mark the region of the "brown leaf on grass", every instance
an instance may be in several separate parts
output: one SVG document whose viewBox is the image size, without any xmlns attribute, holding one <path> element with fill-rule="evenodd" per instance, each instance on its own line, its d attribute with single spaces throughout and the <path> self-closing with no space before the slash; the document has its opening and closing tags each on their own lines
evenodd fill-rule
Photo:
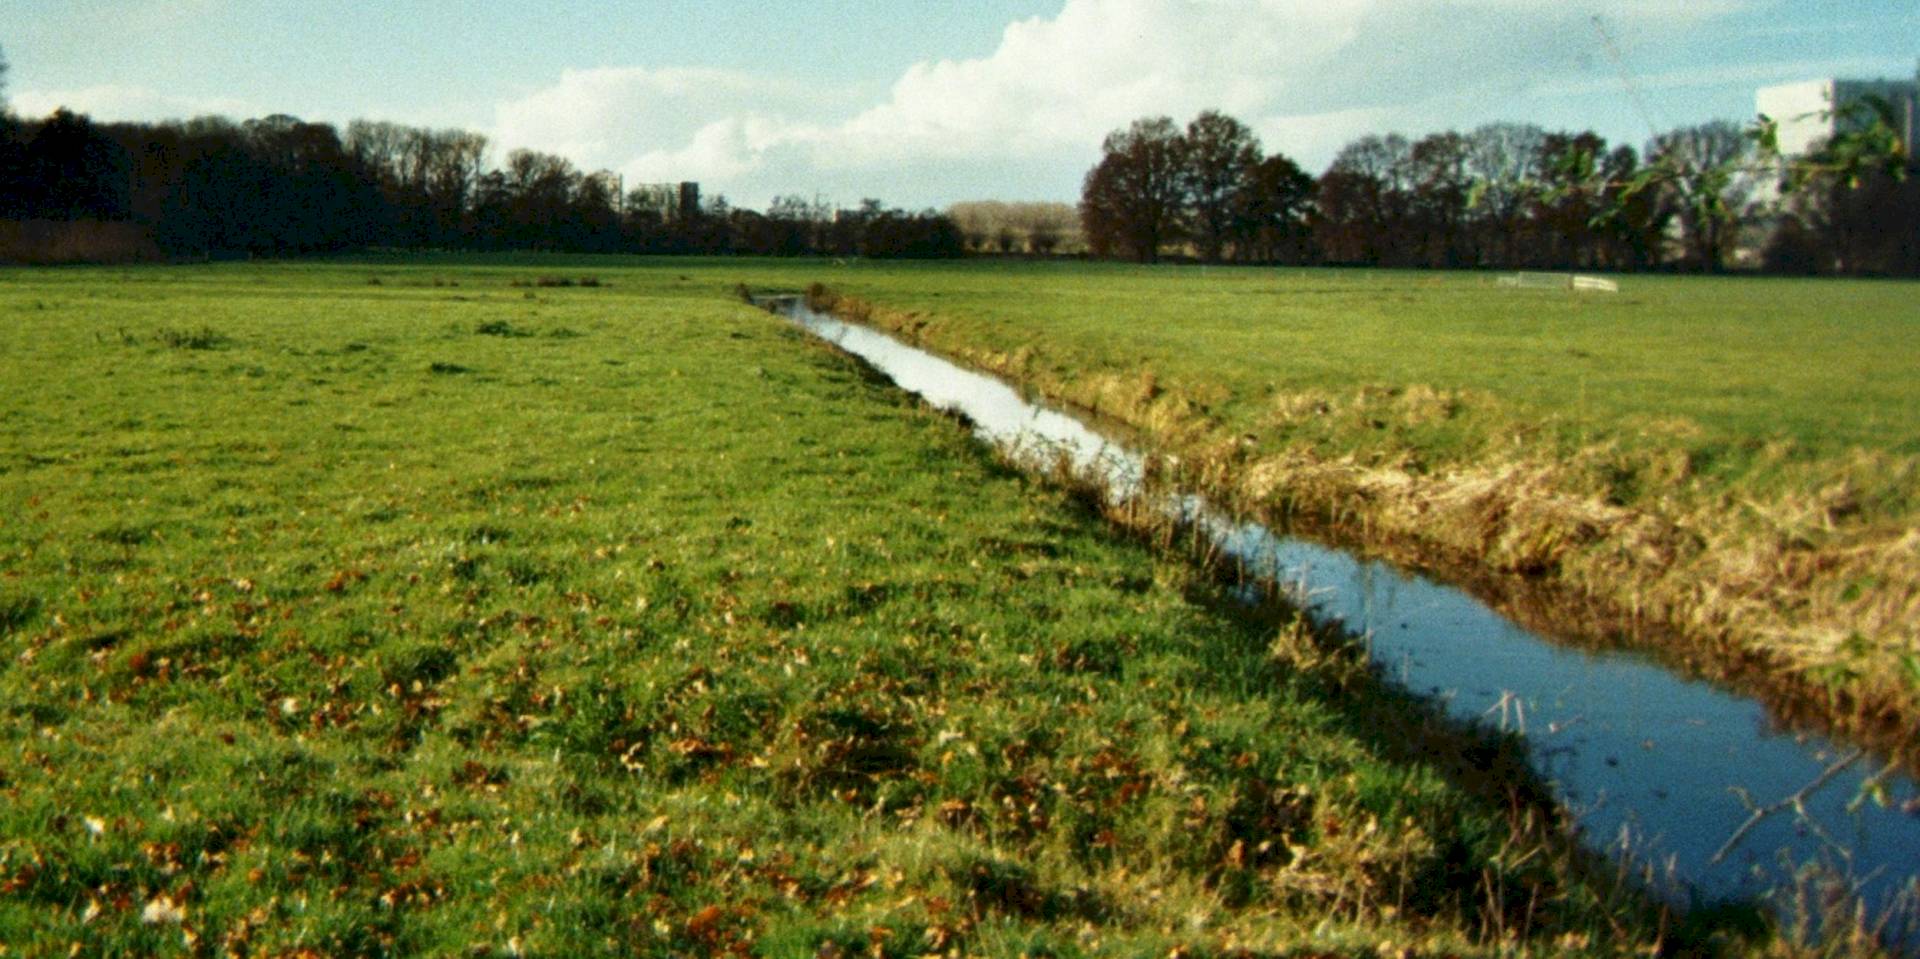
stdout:
<svg viewBox="0 0 1920 959">
<path fill-rule="evenodd" d="M 324 587 L 327 591 L 336 593 L 341 592 L 350 585 L 365 580 L 367 574 L 356 568 L 347 568 L 338 571 L 328 580 Z"/>
<path fill-rule="evenodd" d="M 719 905 L 708 905 L 691 917 L 685 925 L 685 933 L 688 937 L 696 939 L 705 939 L 710 936 L 725 914 Z"/>
</svg>

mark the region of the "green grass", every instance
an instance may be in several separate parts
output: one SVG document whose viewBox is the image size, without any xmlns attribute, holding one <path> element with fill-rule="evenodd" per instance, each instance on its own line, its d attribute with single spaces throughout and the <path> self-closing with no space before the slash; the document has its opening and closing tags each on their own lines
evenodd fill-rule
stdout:
<svg viewBox="0 0 1920 959">
<path fill-rule="evenodd" d="M 0 278 L 0 744 L 0 954 L 889 954 L 1209 954 L 1282 949 L 1611 952 L 1659 937 L 1653 909 L 1592 872 L 1542 826 L 1511 742 L 1445 726 L 1310 641 L 1282 609 L 1240 609 L 1188 563 L 1115 534 L 1074 495 L 1013 474 L 947 419 L 917 406 L 826 348 L 727 297 L 735 282 L 782 283 L 805 268 L 770 264 L 374 260 L 358 263 L 10 271 Z M 599 285 L 529 285 L 564 273 Z"/>
<path fill-rule="evenodd" d="M 836 289 L 933 318 L 954 337 L 997 350 L 1042 347 L 1054 368 L 1073 371 L 1151 366 L 1169 381 L 1217 383 L 1220 415 L 1254 417 L 1270 392 L 1350 392 L 1367 385 L 1473 391 L 1586 431 L 1684 419 L 1705 439 L 1730 444 L 1782 438 L 1820 456 L 1859 446 L 1896 452 L 1920 453 L 1920 284 L 1914 282 L 1630 276 L 1616 295 L 1498 288 L 1493 274 L 1379 271 L 1158 268 L 1043 263 L 889 270 L 814 270 Z"/>
</svg>

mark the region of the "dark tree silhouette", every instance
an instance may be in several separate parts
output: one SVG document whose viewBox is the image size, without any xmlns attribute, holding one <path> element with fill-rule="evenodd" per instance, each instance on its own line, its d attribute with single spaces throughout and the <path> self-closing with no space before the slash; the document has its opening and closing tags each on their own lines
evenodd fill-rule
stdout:
<svg viewBox="0 0 1920 959">
<path fill-rule="evenodd" d="M 1143 263 L 1157 260 L 1162 246 L 1178 238 L 1186 199 L 1182 171 L 1185 162 L 1183 138 L 1169 117 L 1136 120 L 1128 129 L 1110 134 L 1103 144 L 1103 156 L 1083 183 L 1081 212 L 1089 243 L 1097 252 L 1121 250 Z"/>
<path fill-rule="evenodd" d="M 126 151 L 85 117 L 60 108 L 42 124 L 25 148 L 23 181 L 32 189 L 24 212 L 31 217 L 67 220 L 85 218 L 108 220 L 127 218 L 130 200 L 130 162 Z"/>
<path fill-rule="evenodd" d="M 1253 169 L 1261 161 L 1262 149 L 1250 129 L 1238 120 L 1216 111 L 1205 111 L 1188 124 L 1182 144 L 1183 162 L 1179 181 L 1188 205 L 1192 238 L 1202 258 L 1210 263 L 1220 261 L 1223 249 L 1231 242 L 1245 242 L 1249 231 L 1247 221 L 1236 215 L 1247 207 Z"/>
<path fill-rule="evenodd" d="M 1460 133 L 1447 131 L 1429 135 L 1414 143 L 1407 154 L 1408 174 L 1413 189 L 1409 198 L 1408 223 L 1414 232 L 1411 254 L 1416 265 L 1457 269 L 1473 262 L 1466 222 L 1469 197 L 1473 184 L 1469 163 L 1469 143 Z"/>
<path fill-rule="evenodd" d="M 1283 154 L 1276 153 L 1260 161 L 1251 172 L 1250 181 L 1235 215 L 1247 232 L 1249 241 L 1244 259 L 1256 259 L 1267 262 L 1306 262 L 1311 256 L 1312 242 L 1309 218 L 1314 188 L 1314 180 L 1292 160 Z"/>
<path fill-rule="evenodd" d="M 1407 225 L 1412 192 L 1410 146 L 1404 138 L 1394 134 L 1386 136 L 1366 136 L 1345 146 L 1316 186 L 1314 231 L 1326 256 L 1334 262 L 1354 264 L 1399 265 L 1405 262 L 1410 234 Z"/>
<path fill-rule="evenodd" d="M 1846 273 L 1876 275 L 1920 275 L 1920 163 L 1910 161 L 1904 176 L 1877 170 L 1860 171 L 1849 176 L 1810 180 L 1793 193 L 1785 216 L 1765 252 L 1765 266 L 1776 271 L 1802 273 Z"/>
</svg>

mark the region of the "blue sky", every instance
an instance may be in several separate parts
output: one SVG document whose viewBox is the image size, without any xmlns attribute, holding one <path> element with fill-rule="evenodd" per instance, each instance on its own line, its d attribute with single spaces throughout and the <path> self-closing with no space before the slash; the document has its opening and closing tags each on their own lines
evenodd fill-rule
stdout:
<svg viewBox="0 0 1920 959">
<path fill-rule="evenodd" d="M 788 192 L 851 204 L 866 195 L 916 207 L 977 198 L 1073 200 L 1104 133 L 1140 116 L 1223 108 L 1253 125 L 1265 144 L 1319 171 L 1345 141 L 1366 132 L 1422 133 L 1504 119 L 1592 130 L 1638 146 L 1653 128 L 1752 115 L 1755 86 L 1828 75 L 1912 76 L 1920 46 L 1920 3 L 1915 0 L 1184 0 L 815 0 L 648 0 L 644 2 L 452 0 L 0 0 L 0 47 L 10 64 L 4 95 L 14 112 L 38 116 L 61 104 L 106 120 L 283 113 L 339 123 L 362 116 L 486 132 L 498 156 L 517 146 L 543 149 L 638 180 L 694 179 L 748 207 Z M 1608 51 L 1594 17 L 1618 46 L 1619 62 Z"/>
</svg>

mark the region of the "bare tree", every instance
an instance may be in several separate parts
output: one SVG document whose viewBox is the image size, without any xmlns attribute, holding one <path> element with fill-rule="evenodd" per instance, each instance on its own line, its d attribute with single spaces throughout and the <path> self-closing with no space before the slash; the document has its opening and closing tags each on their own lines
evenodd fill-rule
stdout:
<svg viewBox="0 0 1920 959">
<path fill-rule="evenodd" d="M 1747 218 L 1755 183 L 1750 163 L 1752 142 L 1736 124 L 1722 120 L 1678 129 L 1657 136 L 1647 149 L 1649 160 L 1637 189 L 1656 188 L 1680 224 L 1690 257 L 1701 269 L 1716 271 L 1724 267 L 1742 221 Z"/>
<path fill-rule="evenodd" d="M 1070 240 L 1071 235 L 1076 231 L 1076 218 L 1074 209 L 1066 204 L 1037 202 L 1014 204 L 1011 209 L 1016 229 L 1023 231 L 1028 252 L 1040 255 L 1050 255 Z"/>
<path fill-rule="evenodd" d="M 1315 226 L 1323 251 L 1336 262 L 1397 265 L 1404 262 L 1407 243 L 1406 223 L 1413 188 L 1410 144 L 1399 134 L 1365 136 L 1344 146 L 1315 188 Z"/>
<path fill-rule="evenodd" d="M 961 230 L 970 249 L 980 253 L 1004 246 L 1007 252 L 1023 250 L 1030 253 L 1044 255 L 1060 251 L 1076 251 L 1080 248 L 1078 233 L 1078 215 L 1074 207 L 1068 204 L 1048 202 L 1011 202 L 983 200 L 956 202 L 948 208 L 947 215 Z"/>
<path fill-rule="evenodd" d="M 1007 204 L 996 201 L 966 201 L 951 205 L 947 213 L 961 229 L 971 249 L 982 252 L 986 251 L 999 224 L 1005 220 L 1007 215 Z"/>
<path fill-rule="evenodd" d="M 1475 228 L 1478 259 L 1483 263 L 1505 264 L 1514 261 L 1517 243 L 1526 231 L 1525 217 L 1529 203 L 1538 191 L 1542 172 L 1540 164 L 1546 132 L 1532 124 L 1496 123 L 1481 126 L 1465 136 L 1467 168 L 1473 184 L 1468 203 Z"/>
</svg>

